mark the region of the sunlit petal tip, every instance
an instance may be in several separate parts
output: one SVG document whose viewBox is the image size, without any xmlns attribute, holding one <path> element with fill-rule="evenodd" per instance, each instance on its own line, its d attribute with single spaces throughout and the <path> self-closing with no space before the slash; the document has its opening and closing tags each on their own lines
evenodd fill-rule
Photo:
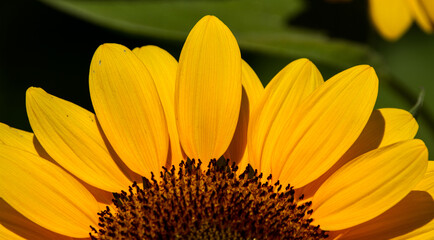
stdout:
<svg viewBox="0 0 434 240">
<path fill-rule="evenodd" d="M 26 92 L 26 105 L 27 111 L 30 111 L 32 107 L 32 105 L 37 104 L 37 103 L 39 99 L 43 98 L 44 95 L 47 94 L 45 90 L 41 88 L 37 87 L 29 87 Z"/>
<path fill-rule="evenodd" d="M 214 15 L 207 15 L 203 17 L 199 20 L 199 22 L 202 21 L 217 21 L 221 22 L 221 20 L 217 17 Z"/>
<path fill-rule="evenodd" d="M 126 52 L 128 49 L 128 51 L 130 50 L 126 47 L 120 44 L 114 43 L 104 43 L 99 46 L 96 51 L 102 51 L 100 52 L 109 51 L 117 51 L 122 50 Z"/>
<path fill-rule="evenodd" d="M 296 60 L 292 63 L 294 63 L 303 64 L 308 62 L 314 64 L 307 58 L 300 58 Z"/>
<path fill-rule="evenodd" d="M 366 78 L 369 78 L 372 82 L 373 85 L 376 85 L 376 88 L 372 90 L 376 91 L 375 92 L 375 94 L 376 96 L 378 92 L 378 88 L 379 80 L 375 70 L 372 66 L 368 65 L 360 65 L 360 67 L 365 67 L 366 69 L 367 74 Z"/>
<path fill-rule="evenodd" d="M 141 47 L 136 47 L 131 51 L 136 54 L 144 50 L 145 51 L 165 51 L 165 50 L 157 46 L 153 45 L 145 45 Z"/>
<path fill-rule="evenodd" d="M 286 66 L 283 70 L 284 71 L 288 69 L 300 68 L 305 71 L 307 71 L 304 73 L 315 74 L 315 75 L 319 72 L 317 68 L 313 62 L 309 59 L 305 58 L 301 58 L 296 60 L 295 60 Z M 322 79 L 322 76 L 321 77 Z"/>
<path fill-rule="evenodd" d="M 370 91 L 366 93 L 368 94 L 370 99 L 375 101 L 378 93 L 378 88 L 379 80 L 375 70 L 372 66 L 363 64 L 364 65 L 358 65 L 341 72 L 330 79 L 330 80 L 339 81 L 351 88 L 357 86 L 361 87 L 360 91 Z"/>
<path fill-rule="evenodd" d="M 29 87 L 26 92 L 26 97 L 29 96 L 30 96 L 35 93 L 35 91 L 41 90 L 44 91 L 40 88 L 36 87 Z"/>
<path fill-rule="evenodd" d="M 374 72 L 375 74 L 375 71 L 372 66 L 365 64 L 359 64 L 361 65 L 357 65 L 350 68 L 342 72 L 360 71 L 360 72 L 365 70 L 369 70 Z"/>
<path fill-rule="evenodd" d="M 199 158 L 206 164 L 211 158 L 219 158 L 227 149 L 230 143 L 238 121 L 242 93 L 241 76 L 241 56 L 237 41 L 227 26 L 214 16 L 205 16 L 195 25 L 188 36 L 181 53 L 177 73 L 175 93 L 175 110 L 181 145 L 187 156 L 191 158 Z"/>
</svg>

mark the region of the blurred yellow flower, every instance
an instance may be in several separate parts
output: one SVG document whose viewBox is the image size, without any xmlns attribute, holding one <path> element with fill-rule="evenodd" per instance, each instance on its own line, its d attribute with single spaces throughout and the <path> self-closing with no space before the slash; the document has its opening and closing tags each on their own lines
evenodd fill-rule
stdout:
<svg viewBox="0 0 434 240">
<path fill-rule="evenodd" d="M 315 65 L 307 59 L 299 59 L 289 64 L 275 76 L 265 89 L 250 66 L 242 60 L 236 39 L 225 25 L 214 16 L 206 16 L 192 29 L 181 52 L 179 63 L 167 52 L 155 46 L 146 46 L 132 51 L 118 44 L 104 44 L 95 51 L 90 68 L 90 92 L 95 114 L 74 104 L 51 95 L 39 88 L 29 87 L 26 96 L 27 113 L 34 134 L 0 124 L 0 239 L 54 239 L 89 238 L 116 239 L 123 237 L 185 239 L 196 236 L 259 238 L 267 237 L 275 239 L 297 238 L 310 239 L 336 238 L 345 239 L 376 239 L 432 236 L 434 209 L 434 165 L 428 161 L 428 153 L 423 141 L 414 138 L 419 126 L 409 112 L 397 109 L 373 109 L 377 96 L 378 80 L 373 67 L 362 65 L 343 71 L 325 82 Z M 228 158 L 242 170 L 221 170 L 213 160 L 222 156 Z M 241 173 L 249 164 L 260 173 L 247 178 Z M 202 159 L 202 170 L 194 170 L 188 159 Z M 186 170 L 177 176 L 171 166 Z M 161 177 L 152 175 L 161 171 L 166 166 Z"/>
<path fill-rule="evenodd" d="M 430 0 L 369 0 L 370 16 L 376 28 L 383 38 L 390 41 L 394 41 L 400 38 L 408 29 L 414 21 L 427 33 L 432 33 L 434 26 L 434 1 Z"/>
</svg>

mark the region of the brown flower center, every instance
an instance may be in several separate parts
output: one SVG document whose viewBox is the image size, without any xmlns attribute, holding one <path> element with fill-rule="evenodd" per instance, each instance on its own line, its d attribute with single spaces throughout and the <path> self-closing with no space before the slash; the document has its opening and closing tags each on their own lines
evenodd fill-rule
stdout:
<svg viewBox="0 0 434 240">
<path fill-rule="evenodd" d="M 234 165 L 230 166 L 228 159 L 211 160 L 206 171 L 202 170 L 200 161 L 196 164 L 194 160 L 188 160 L 180 164 L 177 172 L 174 166 L 170 170 L 165 169 L 161 173 L 161 181 L 157 182 L 152 174 L 151 182 L 144 177 L 143 189 L 135 183 L 129 188 L 129 192 L 115 193 L 113 201 L 117 209 L 117 213 L 112 213 L 109 207 L 100 213 L 98 230 L 93 227 L 90 234 L 92 239 L 230 239 L 326 239 L 328 235 L 317 226 L 310 225 L 312 219 L 308 217 L 314 212 L 310 209 L 311 201 L 299 205 L 298 199 L 294 199 L 294 189 L 288 185 L 284 190 L 278 182 L 273 185 L 261 179 L 262 175 L 253 170 L 250 166 L 241 174 L 237 174 L 238 167 Z"/>
</svg>

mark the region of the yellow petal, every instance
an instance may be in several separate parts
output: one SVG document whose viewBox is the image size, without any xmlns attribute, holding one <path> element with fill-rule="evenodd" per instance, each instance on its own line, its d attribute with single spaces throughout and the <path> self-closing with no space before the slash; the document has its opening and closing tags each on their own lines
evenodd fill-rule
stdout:
<svg viewBox="0 0 434 240">
<path fill-rule="evenodd" d="M 150 177 L 150 172 L 158 173 L 166 163 L 168 151 L 169 139 L 164 112 L 152 77 L 140 59 L 128 49 L 123 46 L 115 44 L 104 44 L 97 49 L 92 60 L 90 70 L 90 95 L 97 117 L 106 136 L 116 152 L 130 169 L 146 177 Z"/>
<path fill-rule="evenodd" d="M 427 233 L 434 230 L 434 223 L 433 219 L 434 215 L 434 202 L 432 198 L 428 193 L 419 191 L 412 191 L 403 199 L 397 204 L 379 216 L 369 221 L 338 232 L 343 232 L 342 236 L 338 239 L 343 240 L 362 240 L 367 239 L 371 240 L 390 239 L 407 239 L 419 237 L 420 239 L 429 239 Z M 420 238 L 424 234 L 425 238 Z"/>
<path fill-rule="evenodd" d="M 412 114 L 402 109 L 386 108 L 383 109 L 375 110 L 370 117 L 369 128 L 364 128 L 363 136 L 359 137 L 358 142 L 355 143 L 354 147 L 366 146 L 370 146 L 374 147 L 372 143 L 378 142 L 376 148 L 386 146 L 397 142 L 414 138 L 418 129 L 418 125 Z M 372 149 L 368 149 L 357 153 L 359 155 Z"/>
<path fill-rule="evenodd" d="M 6 145 L 10 146 L 15 147 L 22 150 L 27 151 L 37 156 L 39 156 L 53 163 L 57 164 L 54 159 L 52 159 L 40 144 L 36 138 L 33 133 L 28 132 L 13 128 L 5 124 L 0 123 L 0 143 Z M 98 202 L 103 202 L 109 204 L 113 203 L 112 202 L 113 197 L 112 193 L 92 186 L 81 180 L 78 181 L 96 198 Z M 141 176 L 138 175 L 136 176 L 126 167 L 122 169 L 133 180 L 137 182 L 141 181 Z M 119 191 L 122 189 L 118 189 L 115 191 Z"/>
<path fill-rule="evenodd" d="M 34 135 L 35 134 L 14 128 L 0 122 L 0 143 L 27 151 L 34 154 L 49 160 L 52 161 L 52 158 L 48 155 Z"/>
<path fill-rule="evenodd" d="M 409 112 L 400 109 L 386 108 L 384 109 L 374 110 L 371 115 L 365 127 L 359 137 L 349 149 L 334 166 L 319 178 L 305 186 L 303 190 L 305 197 L 310 197 L 316 192 L 323 182 L 341 167 L 353 159 L 371 150 L 391 144 L 410 139 L 413 139 L 417 132 L 418 126 L 417 122 Z"/>
<path fill-rule="evenodd" d="M 149 71 L 155 83 L 164 111 L 167 123 L 170 140 L 171 159 L 169 159 L 169 164 L 177 166 L 184 158 L 179 141 L 179 137 L 176 123 L 174 105 L 175 85 L 178 63 L 167 51 L 155 46 L 145 46 L 140 48 L 135 48 L 133 51 L 136 55 L 145 65 Z"/>
<path fill-rule="evenodd" d="M 359 136 L 367 122 L 371 113 L 376 99 L 378 88 L 378 80 L 374 70 L 370 66 L 363 65 L 351 68 L 336 75 L 327 81 L 307 98 L 288 120 L 277 127 L 272 127 L 263 152 L 263 159 L 270 159 L 273 178 L 279 179 L 282 185 L 290 184 L 296 188 L 302 187 L 319 177 L 338 161 Z"/>
<path fill-rule="evenodd" d="M 242 95 L 242 99 L 239 117 L 236 129 L 234 135 L 230 144 L 227 150 L 224 154 L 224 157 L 232 162 L 234 162 L 238 165 L 246 154 L 247 140 L 247 132 L 249 121 L 249 113 L 250 111 L 249 100 L 246 93 L 243 87 Z"/>
<path fill-rule="evenodd" d="M 13 128 L 5 124 L 1 123 L 0 124 L 0 143 L 10 146 L 13 146 L 29 152 L 33 153 L 37 155 L 37 150 L 34 144 L 33 145 L 34 138 L 34 134 L 32 133 Z"/>
<path fill-rule="evenodd" d="M 415 188 L 414 190 L 425 191 L 429 193 L 434 197 L 434 161 L 429 161 L 428 164 L 427 170 L 423 178 L 418 184 Z"/>
<path fill-rule="evenodd" d="M 423 7 L 423 8 L 427 14 L 431 23 L 431 27 L 433 27 L 434 25 L 434 1 L 430 0 L 420 0 L 421 4 Z"/>
<path fill-rule="evenodd" d="M 27 239 L 36 240 L 72 240 L 72 238 L 50 231 L 42 227 L 26 218 L 21 214 L 14 209 L 2 199 L 0 199 L 0 239 L 3 240 Z"/>
<path fill-rule="evenodd" d="M 13 232 L 9 230 L 2 225 L 0 223 L 0 240 L 26 240 Z"/>
<path fill-rule="evenodd" d="M 431 220 L 430 222 L 419 228 L 415 229 L 415 230 L 408 233 L 395 238 L 392 239 L 394 240 L 423 240 L 432 239 L 432 236 L 434 236 L 434 220 Z"/>
<path fill-rule="evenodd" d="M 243 91 L 240 112 L 237 127 L 230 145 L 224 156 L 237 164 L 242 172 L 248 164 L 247 153 L 247 133 L 249 122 L 252 117 L 253 109 L 257 106 L 262 95 L 264 90 L 262 84 L 256 74 L 250 66 L 244 61 L 242 61 L 242 79 Z M 243 162 L 241 165 L 241 160 Z"/>
<path fill-rule="evenodd" d="M 244 152 L 244 155 L 243 156 L 239 162 L 237 162 L 237 166 L 239 170 L 238 169 L 238 174 L 240 174 L 246 170 L 246 167 L 250 164 L 249 159 L 247 145 L 246 148 Z"/>
<path fill-rule="evenodd" d="M 417 23 L 425 32 L 430 33 L 433 31 L 434 25 L 434 2 L 431 0 L 406 0 L 408 7 Z"/>
<path fill-rule="evenodd" d="M 319 86 L 323 83 L 323 79 L 320 73 L 313 63 L 306 59 L 299 59 L 289 64 L 276 75 L 266 87 L 263 95 L 256 109 L 254 110 L 248 132 L 248 141 L 249 155 L 251 163 L 254 168 L 259 170 L 267 176 L 271 173 L 271 162 L 273 159 L 268 155 L 264 156 L 263 153 L 269 145 L 275 144 L 276 138 L 276 134 L 281 131 L 285 124 L 293 118 L 293 114 L 295 110 L 300 104 L 308 96 Z"/>
<path fill-rule="evenodd" d="M 175 97 L 175 108 L 180 139 L 184 151 L 189 158 L 201 159 L 206 165 L 210 159 L 222 156 L 229 146 L 237 125 L 240 108 L 242 91 L 241 78 L 241 60 L 240 51 L 235 38 L 227 27 L 217 18 L 213 16 L 205 16 L 195 25 L 188 36 L 181 53 L 177 75 Z"/>
<path fill-rule="evenodd" d="M 314 220 L 313 225 L 320 224 L 321 228 L 327 230 L 340 230 L 354 226 L 370 220 L 383 213 L 400 201 L 409 193 L 422 178 L 427 168 L 427 160 L 428 153 L 425 145 L 420 139 L 404 141 L 371 151 L 361 156 L 347 164 L 335 173 L 322 185 L 313 198 L 312 208 L 315 210 L 312 216 Z"/>
<path fill-rule="evenodd" d="M 44 159 L 25 151 L 12 147 L 4 145 L 0 145 L 0 162 L 1 166 L 0 177 L 0 196 L 12 207 L 30 220 L 41 226 L 57 233 L 73 237 L 82 238 L 88 236 L 89 229 L 89 225 L 96 226 L 98 219 L 98 215 L 96 214 L 99 210 L 98 205 L 94 197 L 75 179 L 60 168 Z"/>
<path fill-rule="evenodd" d="M 407 30 L 411 26 L 412 20 L 412 16 L 410 10 L 406 4 L 405 0 L 369 0 L 370 15 L 371 19 L 379 32 L 386 40 L 393 41 L 399 39 Z"/>
<path fill-rule="evenodd" d="M 260 80 L 254 71 L 249 65 L 248 63 L 243 60 L 242 61 L 242 85 L 246 92 L 249 101 L 249 105 L 253 106 L 257 106 L 259 104 L 260 100 L 261 99 L 264 92 L 264 88 Z M 253 111 L 249 111 L 251 116 L 252 112 Z"/>
<path fill-rule="evenodd" d="M 55 159 L 57 163 L 76 176 L 89 184 L 107 191 L 114 192 L 125 189 L 132 184 L 119 168 L 113 159 L 105 142 L 94 114 L 70 102 L 61 99 L 47 93 L 43 89 L 33 87 L 28 89 L 26 97 L 27 112 L 31 126 L 34 132 L 41 144 L 51 157 Z"/>
</svg>

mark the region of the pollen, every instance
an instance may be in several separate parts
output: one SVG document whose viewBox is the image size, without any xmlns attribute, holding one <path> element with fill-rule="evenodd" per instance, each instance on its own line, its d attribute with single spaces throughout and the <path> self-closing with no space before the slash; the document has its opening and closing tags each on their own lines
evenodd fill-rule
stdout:
<svg viewBox="0 0 434 240">
<path fill-rule="evenodd" d="M 90 235 L 92 239 L 207 239 L 213 240 L 224 239 L 324 239 L 328 237 L 327 232 L 321 230 L 319 226 L 312 226 L 310 216 L 313 211 L 310 207 L 312 202 L 299 203 L 303 196 L 295 198 L 295 191 L 290 185 L 283 187 L 278 182 L 270 184 L 271 175 L 266 179 L 260 174 L 249 166 L 239 175 L 238 168 L 235 164 L 230 165 L 228 160 L 222 158 L 218 160 L 211 160 L 208 166 L 204 171 L 200 161 L 190 160 L 180 163 L 178 170 L 173 165 L 171 169 L 164 168 L 160 173 L 160 182 L 156 180 L 154 175 L 149 179 L 143 178 L 143 188 L 135 183 L 129 187 L 129 192 L 115 193 L 113 201 L 116 210 L 112 210 L 108 207 L 99 213 L 99 225 L 92 228 Z"/>
</svg>

